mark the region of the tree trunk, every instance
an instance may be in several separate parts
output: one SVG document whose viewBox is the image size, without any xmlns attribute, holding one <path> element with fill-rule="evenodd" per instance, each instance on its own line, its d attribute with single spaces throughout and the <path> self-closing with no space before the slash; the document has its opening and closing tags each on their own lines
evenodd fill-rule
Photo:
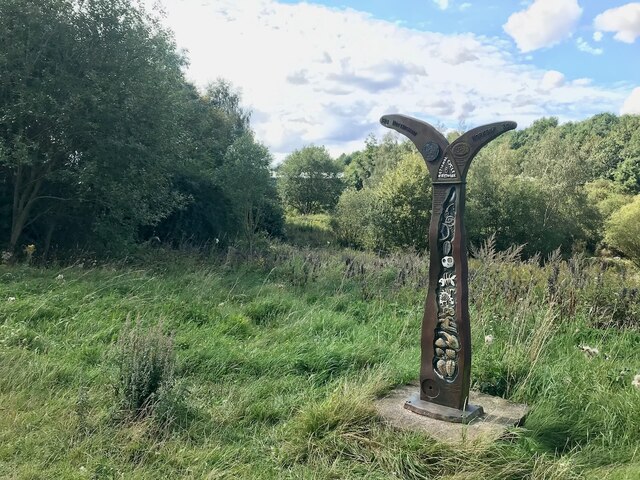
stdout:
<svg viewBox="0 0 640 480">
<path fill-rule="evenodd" d="M 36 201 L 46 173 L 37 178 L 36 169 L 32 169 L 29 182 L 25 185 L 23 191 L 19 192 L 22 185 L 22 170 L 19 166 L 15 181 L 12 210 L 13 214 L 10 238 L 8 249 L 12 254 L 15 253 L 16 246 L 26 224 L 33 206 Z"/>
<path fill-rule="evenodd" d="M 47 260 L 48 255 L 51 243 L 53 233 L 55 229 L 55 222 L 52 222 L 48 225 L 43 249 L 42 258 L 43 262 Z"/>
</svg>

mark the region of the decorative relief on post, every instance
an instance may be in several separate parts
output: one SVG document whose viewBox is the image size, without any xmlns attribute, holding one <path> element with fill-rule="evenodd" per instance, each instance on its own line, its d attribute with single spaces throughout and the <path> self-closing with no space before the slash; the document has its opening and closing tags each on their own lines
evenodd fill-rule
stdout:
<svg viewBox="0 0 640 480">
<path fill-rule="evenodd" d="M 466 155 L 470 153 L 470 148 L 468 144 L 463 142 L 462 143 L 458 143 L 454 145 L 452 149 L 452 153 L 456 156 L 461 157 Z"/>
<path fill-rule="evenodd" d="M 455 179 L 457 176 L 455 169 L 450 159 L 446 155 L 439 167 L 437 179 Z"/>
<path fill-rule="evenodd" d="M 435 161 L 438 157 L 440 153 L 440 148 L 437 143 L 433 142 L 428 142 L 424 147 L 422 152 L 424 157 L 426 161 L 431 162 Z"/>
<path fill-rule="evenodd" d="M 436 290 L 437 306 L 437 324 L 435 332 L 434 349 L 435 354 L 433 361 L 435 371 L 438 376 L 447 381 L 454 381 L 458 371 L 458 354 L 460 347 L 456 317 L 457 287 L 452 241 L 455 235 L 456 193 L 456 187 L 452 187 L 447 195 L 439 221 L 439 233 L 437 247 L 441 266 Z"/>
</svg>

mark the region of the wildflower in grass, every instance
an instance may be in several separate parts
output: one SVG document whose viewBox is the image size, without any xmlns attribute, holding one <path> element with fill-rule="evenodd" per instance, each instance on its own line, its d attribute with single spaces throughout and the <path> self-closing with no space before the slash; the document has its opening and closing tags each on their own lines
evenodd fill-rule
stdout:
<svg viewBox="0 0 640 480">
<path fill-rule="evenodd" d="M 494 338 L 493 335 L 486 335 L 484 339 L 485 340 L 485 344 L 490 345 L 494 342 Z"/>
<path fill-rule="evenodd" d="M 10 297 L 9 296 L 7 300 L 8 302 L 12 302 L 16 301 L 16 297 L 11 296 Z"/>
<path fill-rule="evenodd" d="M 632 381 L 632 386 L 636 387 L 636 388 L 640 389 L 640 374 L 636 374 L 638 375 L 635 375 Z"/>
<path fill-rule="evenodd" d="M 588 346 L 586 345 L 579 345 L 580 350 L 589 358 L 597 356 L 599 354 L 599 350 L 597 348 Z"/>
<path fill-rule="evenodd" d="M 218 305 L 218 307 L 222 307 L 226 304 L 224 302 L 220 302 Z"/>
<path fill-rule="evenodd" d="M 60 281 L 64 280 L 64 278 L 63 274 L 59 274 L 58 276 L 57 274 L 56 280 Z"/>
</svg>

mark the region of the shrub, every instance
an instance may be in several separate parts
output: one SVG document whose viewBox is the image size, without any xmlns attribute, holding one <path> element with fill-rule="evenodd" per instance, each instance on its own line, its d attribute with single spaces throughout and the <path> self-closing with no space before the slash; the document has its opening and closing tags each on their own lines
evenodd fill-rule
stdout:
<svg viewBox="0 0 640 480">
<path fill-rule="evenodd" d="M 136 418 L 140 418 L 152 413 L 160 392 L 168 393 L 175 383 L 174 372 L 175 364 L 174 341 L 173 337 L 162 333 L 162 322 L 145 331 L 138 322 L 132 323 L 128 318 L 117 343 L 117 360 L 119 368 L 119 375 L 116 387 L 116 394 L 119 398 L 121 409 Z"/>
<path fill-rule="evenodd" d="M 366 188 L 358 191 L 353 189 L 346 190 L 341 196 L 336 207 L 336 213 L 333 222 L 333 228 L 342 245 L 360 248 L 373 248 L 375 236 L 372 223 L 373 216 L 375 211 L 373 190 Z"/>
<path fill-rule="evenodd" d="M 633 202 L 621 208 L 611 216 L 606 226 L 605 241 L 613 248 L 626 256 L 639 266 L 640 264 L 640 195 L 637 195 Z"/>
<path fill-rule="evenodd" d="M 391 251 L 406 248 L 426 249 L 431 207 L 431 185 L 427 171 L 421 158 L 415 155 L 406 155 L 373 186 L 358 191 L 352 190 L 345 191 L 341 197 L 336 209 L 335 230 L 342 243 L 350 246 L 374 250 Z"/>
<path fill-rule="evenodd" d="M 385 174 L 375 188 L 375 194 L 377 199 L 374 219 L 375 227 L 376 248 L 385 251 L 410 248 L 414 248 L 420 251 L 426 250 L 427 246 L 432 196 L 430 178 L 423 160 L 417 154 L 404 156 L 399 163 Z"/>
</svg>

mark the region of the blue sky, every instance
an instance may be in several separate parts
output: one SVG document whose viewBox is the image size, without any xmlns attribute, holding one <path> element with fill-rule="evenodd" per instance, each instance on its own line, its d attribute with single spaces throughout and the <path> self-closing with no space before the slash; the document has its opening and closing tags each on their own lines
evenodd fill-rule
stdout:
<svg viewBox="0 0 640 480">
<path fill-rule="evenodd" d="M 543 116 L 556 116 L 562 121 L 580 120 L 600 112 L 640 114 L 640 2 L 591 0 L 404 0 L 329 0 L 302 2 L 286 0 L 161 0 L 166 10 L 165 23 L 174 31 L 178 46 L 185 49 L 191 62 L 187 75 L 200 86 L 222 77 L 241 90 L 245 104 L 253 110 L 252 124 L 259 139 L 269 147 L 277 160 L 307 143 L 326 145 L 334 155 L 361 148 L 368 133 L 384 134 L 377 120 L 384 113 L 405 113 L 436 123 L 446 130 L 463 124 L 468 127 L 499 120 L 516 120 L 522 127 Z"/>
<path fill-rule="evenodd" d="M 543 48 L 522 56 L 522 62 L 527 61 L 546 69 L 562 70 L 569 77 L 588 77 L 597 82 L 638 82 L 640 78 L 640 43 L 628 44 L 613 40 L 613 34 L 605 34 L 600 42 L 593 41 L 593 34 L 597 31 L 592 23 L 595 17 L 606 10 L 632 3 L 624 0 L 582 0 L 578 2 L 583 11 L 572 39 L 555 45 L 551 48 Z M 447 8 L 443 9 L 438 6 L 438 2 L 426 0 L 406 0 L 397 2 L 386 0 L 355 0 L 347 2 L 343 0 L 328 0 L 316 2 L 334 8 L 349 8 L 370 13 L 375 18 L 396 22 L 408 28 L 450 34 L 471 32 L 480 35 L 508 38 L 502 27 L 514 12 L 521 10 L 533 3 L 532 1 L 502 0 L 482 0 L 474 1 L 452 0 L 447 3 Z M 576 44 L 577 38 L 582 38 L 593 48 L 603 49 L 603 54 L 595 55 L 578 50 Z M 281 3 L 295 4 L 300 2 L 288 0 Z M 514 42 L 513 51 L 518 52 Z M 640 17 L 636 21 L 640 23 Z"/>
</svg>

